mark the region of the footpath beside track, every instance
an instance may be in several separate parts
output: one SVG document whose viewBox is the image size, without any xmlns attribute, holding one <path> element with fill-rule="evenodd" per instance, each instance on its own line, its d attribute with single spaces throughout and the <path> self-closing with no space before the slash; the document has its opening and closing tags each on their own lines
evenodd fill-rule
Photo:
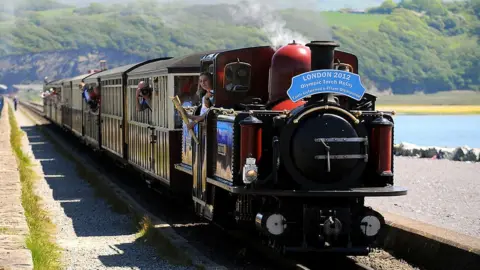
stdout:
<svg viewBox="0 0 480 270">
<path fill-rule="evenodd" d="M 121 199 L 115 200 L 114 196 L 120 197 L 125 195 L 121 191 L 106 185 L 107 181 L 90 166 L 91 162 L 77 160 L 80 156 L 72 160 L 72 145 L 67 144 L 65 140 L 58 136 L 42 125 L 47 124 L 38 122 L 29 113 L 24 111 L 24 106 L 19 106 L 16 116 L 19 124 L 26 133 L 29 139 L 26 150 L 33 156 L 38 167 L 40 177 L 36 189 L 45 206 L 49 211 L 49 215 L 56 227 L 55 240 L 62 249 L 62 263 L 65 269 L 85 270 L 96 269 L 117 269 L 122 266 L 131 269 L 195 269 L 194 264 L 171 250 L 166 257 L 160 256 L 155 248 L 147 243 L 152 235 L 147 231 L 142 231 L 141 221 L 130 215 L 128 209 L 132 206 Z M 156 241 L 163 240 L 152 237 Z"/>
<path fill-rule="evenodd" d="M 33 261 L 31 252 L 26 246 L 26 241 L 29 231 L 21 198 L 22 191 L 18 166 L 10 141 L 11 127 L 9 121 L 9 108 L 5 98 L 5 103 L 0 113 L 0 210 L 0 269 L 4 270 L 15 269 L 24 270 L 33 269 Z"/>
<path fill-rule="evenodd" d="M 477 269 L 480 264 L 480 243 L 479 239 L 430 225 L 411 219 L 406 218 L 395 214 L 387 213 L 381 211 L 385 216 L 388 227 L 384 234 L 378 242 L 378 246 L 392 252 L 395 256 L 426 269 Z M 153 227 L 162 232 L 160 233 L 170 239 L 173 244 L 183 249 L 201 265 L 206 268 L 217 269 L 222 269 L 219 265 L 201 255 L 201 253 L 188 245 L 188 240 L 179 236 L 175 232 L 171 225 L 157 218 L 147 210 L 135 201 L 135 199 L 105 177 L 101 177 L 105 182 L 101 185 L 107 185 L 118 198 L 127 202 L 129 209 L 134 213 L 141 216 L 150 216 L 153 220 Z M 30 110 L 40 115 L 43 115 L 43 107 L 37 104 L 21 103 Z M 359 257 L 358 261 L 372 265 L 381 265 L 377 262 L 371 263 L 372 257 Z M 382 265 L 381 269 L 413 269 L 411 268 L 400 268 L 400 265 L 388 267 Z M 369 269 L 367 265 L 358 264 L 359 269 Z M 84 160 L 83 163 L 89 163 Z"/>
</svg>

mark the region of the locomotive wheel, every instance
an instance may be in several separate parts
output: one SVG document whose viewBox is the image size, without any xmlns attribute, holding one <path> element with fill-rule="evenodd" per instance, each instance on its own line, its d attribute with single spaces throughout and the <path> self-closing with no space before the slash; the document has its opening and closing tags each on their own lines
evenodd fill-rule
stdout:
<svg viewBox="0 0 480 270">
<path fill-rule="evenodd" d="M 321 142 L 315 142 L 314 139 L 319 138 L 365 138 L 367 134 L 364 124 L 362 123 L 355 124 L 349 117 L 345 117 L 332 110 L 327 109 L 319 113 L 312 113 L 302 118 L 295 124 L 293 120 L 297 117 L 292 117 L 287 124 L 281 134 L 280 141 L 280 148 L 282 160 L 284 165 L 294 180 L 301 185 L 303 189 L 331 189 L 346 188 L 354 186 L 358 183 L 363 172 L 366 166 L 364 159 L 357 158 L 353 159 L 338 159 L 326 158 L 335 155 L 353 155 L 366 154 L 364 148 L 364 142 L 329 142 L 325 144 Z M 313 106 L 309 106 L 295 112 L 295 115 L 299 115 Z M 321 159 L 315 159 L 315 156 L 321 156 Z M 326 146 L 330 147 L 328 152 Z"/>
</svg>

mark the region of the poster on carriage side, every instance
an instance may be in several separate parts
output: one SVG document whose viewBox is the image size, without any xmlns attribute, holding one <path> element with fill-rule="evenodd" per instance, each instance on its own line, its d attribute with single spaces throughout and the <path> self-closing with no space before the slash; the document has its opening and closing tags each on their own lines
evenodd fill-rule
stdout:
<svg viewBox="0 0 480 270">
<path fill-rule="evenodd" d="M 177 95 L 176 97 L 171 98 L 173 103 L 175 107 L 179 112 L 182 119 L 185 125 L 188 125 L 189 123 L 189 122 L 186 111 L 185 110 L 181 105 L 180 100 Z M 198 139 L 195 135 L 194 131 L 191 129 L 189 129 L 189 133 L 192 138 L 194 139 L 197 144 L 199 143 Z"/>
</svg>

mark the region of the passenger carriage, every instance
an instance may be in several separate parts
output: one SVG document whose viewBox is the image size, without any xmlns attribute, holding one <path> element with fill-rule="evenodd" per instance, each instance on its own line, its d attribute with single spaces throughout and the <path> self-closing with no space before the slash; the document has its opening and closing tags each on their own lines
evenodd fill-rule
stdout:
<svg viewBox="0 0 480 270">
<path fill-rule="evenodd" d="M 84 115 L 88 115 L 92 119 L 88 134 L 95 148 L 105 150 L 119 158 L 123 158 L 123 141 L 122 137 L 123 129 L 123 106 L 124 78 L 125 71 L 131 68 L 138 64 L 131 64 L 96 73 L 84 79 L 85 84 L 93 88 L 97 88 L 100 93 L 101 98 L 98 111 L 91 111 L 87 106 L 84 111 Z"/>
<path fill-rule="evenodd" d="M 86 109 L 85 102 L 82 95 L 82 84 L 85 79 L 94 74 L 92 73 L 90 74 L 86 74 L 74 77 L 64 82 L 69 89 L 69 98 L 67 102 L 67 107 L 69 108 L 71 123 L 70 131 L 76 136 L 81 138 L 87 141 L 91 141 L 88 136 L 85 136 L 85 126 L 89 124 L 92 119 L 86 117 Z"/>
<path fill-rule="evenodd" d="M 174 164 L 180 162 L 181 129 L 182 125 L 181 120 L 177 116 L 170 98 L 176 95 L 181 95 L 184 100 L 195 98 L 199 73 L 199 60 L 203 53 L 198 53 L 191 55 L 148 63 L 131 70 L 127 73 L 128 83 L 126 102 L 127 113 L 126 118 L 127 124 L 126 135 L 128 164 L 142 171 L 145 180 L 153 187 L 161 183 L 170 187 L 173 192 L 179 194 L 189 194 L 191 187 L 191 181 L 181 172 L 174 169 Z M 136 92 L 138 84 L 142 81 L 149 85 L 152 89 L 149 105 L 151 107 L 142 111 L 138 110 Z"/>
<path fill-rule="evenodd" d="M 44 110 L 44 114 L 52 121 L 57 124 L 61 124 L 62 120 L 62 112 L 61 108 L 63 103 L 63 93 L 62 80 L 55 80 L 45 85 L 44 87 L 42 95 L 44 95 L 43 104 Z"/>
</svg>

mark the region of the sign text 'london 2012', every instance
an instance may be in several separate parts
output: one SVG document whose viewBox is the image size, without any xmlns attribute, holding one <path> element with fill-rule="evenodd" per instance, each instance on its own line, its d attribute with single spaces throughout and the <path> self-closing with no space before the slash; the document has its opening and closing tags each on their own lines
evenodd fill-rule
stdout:
<svg viewBox="0 0 480 270">
<path fill-rule="evenodd" d="M 358 101 L 362 98 L 366 90 L 361 83 L 359 75 L 349 72 L 337 70 L 315 70 L 298 75 L 292 78 L 292 83 L 287 92 L 290 99 L 294 102 L 296 102 L 301 99 L 315 94 L 325 94 L 330 93 L 344 95 L 352 98 Z"/>
</svg>

